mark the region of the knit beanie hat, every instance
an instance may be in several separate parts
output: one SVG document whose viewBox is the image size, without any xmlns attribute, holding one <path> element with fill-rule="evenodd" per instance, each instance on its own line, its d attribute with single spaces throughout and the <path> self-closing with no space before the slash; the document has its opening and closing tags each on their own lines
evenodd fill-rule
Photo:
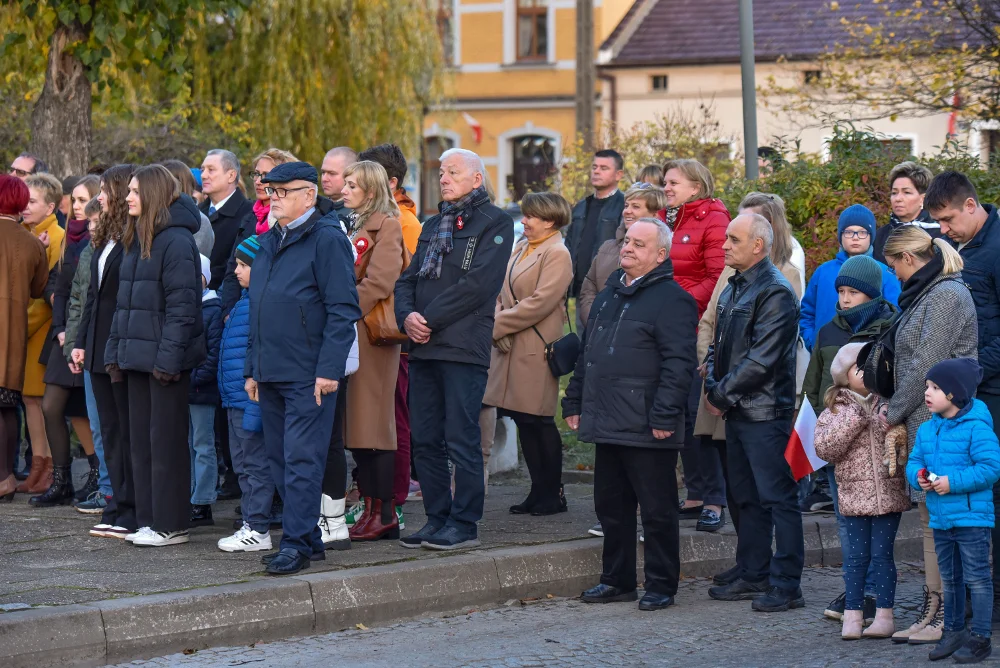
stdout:
<svg viewBox="0 0 1000 668">
<path fill-rule="evenodd" d="M 254 260 L 260 249 L 260 244 L 256 235 L 253 235 L 243 240 L 237 247 L 235 253 L 236 258 L 251 267 Z"/>
<path fill-rule="evenodd" d="M 848 374 L 852 366 L 858 363 L 859 354 L 866 344 L 862 343 L 848 343 L 840 348 L 835 357 L 831 366 L 831 373 L 834 384 L 840 387 L 846 387 L 848 384 Z"/>
<path fill-rule="evenodd" d="M 848 259 L 843 263 L 835 280 L 835 287 L 838 289 L 843 286 L 851 287 L 860 291 L 872 299 L 876 299 L 882 296 L 882 269 L 878 262 L 868 255 L 858 255 Z"/>
<path fill-rule="evenodd" d="M 932 367 L 927 373 L 926 380 L 933 382 L 944 392 L 948 400 L 958 408 L 963 408 L 971 402 L 978 386 L 983 377 L 983 372 L 977 360 L 970 358 L 952 358 L 940 362 Z"/>
<path fill-rule="evenodd" d="M 876 232 L 876 221 L 873 213 L 866 206 L 859 204 L 855 204 L 844 210 L 840 216 L 838 222 L 838 239 L 842 240 L 845 229 L 852 226 L 858 226 L 867 230 L 869 234 L 869 238 L 873 240 Z"/>
<path fill-rule="evenodd" d="M 200 257 L 201 267 L 201 273 L 204 278 L 207 285 L 211 283 L 211 270 L 210 259 L 201 253 Z"/>
</svg>

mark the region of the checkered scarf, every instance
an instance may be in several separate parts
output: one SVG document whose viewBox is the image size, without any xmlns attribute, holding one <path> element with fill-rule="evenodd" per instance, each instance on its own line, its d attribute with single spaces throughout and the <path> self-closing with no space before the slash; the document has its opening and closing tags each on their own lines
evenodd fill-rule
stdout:
<svg viewBox="0 0 1000 668">
<path fill-rule="evenodd" d="M 438 219 L 437 229 L 431 238 L 420 269 L 417 275 L 421 278 L 432 279 L 440 279 L 444 256 L 451 252 L 453 248 L 453 231 L 456 221 L 459 217 L 470 218 L 473 209 L 491 200 L 484 187 L 480 186 L 464 196 L 456 202 L 443 202 Z"/>
</svg>

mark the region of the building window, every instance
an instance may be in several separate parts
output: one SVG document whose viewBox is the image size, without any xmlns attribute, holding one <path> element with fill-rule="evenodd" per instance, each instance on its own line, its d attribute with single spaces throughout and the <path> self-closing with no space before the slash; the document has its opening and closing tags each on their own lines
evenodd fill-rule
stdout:
<svg viewBox="0 0 1000 668">
<path fill-rule="evenodd" d="M 804 83 L 807 85 L 816 85 L 820 83 L 822 78 L 822 70 L 805 70 L 803 73 Z"/>
<path fill-rule="evenodd" d="M 652 91 L 665 92 L 668 90 L 668 75 L 654 75 L 650 77 L 651 81 L 651 87 Z"/>
<path fill-rule="evenodd" d="M 878 142 L 895 156 L 905 157 L 913 155 L 913 140 L 908 138 L 881 138 Z"/>
<path fill-rule="evenodd" d="M 455 142 L 447 137 L 439 136 L 433 136 L 424 138 L 421 186 L 421 201 L 422 213 L 426 216 L 438 214 L 438 204 L 440 200 L 440 156 L 447 150 L 455 147 Z"/>
<path fill-rule="evenodd" d="M 553 140 L 547 137 L 535 135 L 522 135 L 511 140 L 512 148 L 512 158 L 511 173 L 507 180 L 514 200 L 520 201 L 527 192 L 538 192 L 546 190 L 555 171 L 555 148 Z"/>
<path fill-rule="evenodd" d="M 442 51 L 443 61 L 446 66 L 450 66 L 454 64 L 454 32 L 452 10 L 452 0 L 435 0 L 436 8 L 436 24 L 442 46 Z"/>
<path fill-rule="evenodd" d="M 546 60 L 548 47 L 548 13 L 547 0 L 518 0 L 517 11 L 517 58 L 521 61 L 529 61 Z"/>
<path fill-rule="evenodd" d="M 991 169 L 1000 168 L 1000 130 L 991 130 L 981 130 L 981 142 L 982 148 L 981 153 L 985 154 L 984 167 Z"/>
</svg>

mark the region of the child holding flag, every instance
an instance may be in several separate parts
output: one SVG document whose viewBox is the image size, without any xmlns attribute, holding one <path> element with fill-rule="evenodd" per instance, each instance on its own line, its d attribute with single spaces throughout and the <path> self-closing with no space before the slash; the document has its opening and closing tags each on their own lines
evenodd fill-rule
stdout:
<svg viewBox="0 0 1000 668">
<path fill-rule="evenodd" d="M 815 444 L 817 455 L 837 466 L 839 506 L 846 525 L 848 541 L 843 545 L 843 571 L 846 591 L 842 630 L 843 639 L 888 638 L 895 632 L 893 613 L 896 579 L 893 547 L 901 516 L 911 505 L 903 470 L 894 457 L 886 458 L 887 429 L 879 413 L 885 408 L 883 399 L 868 392 L 863 381 L 863 372 L 857 367 L 857 359 L 864 343 L 850 343 L 840 349 L 833 361 L 831 371 L 833 383 L 824 396 L 825 409 L 816 421 Z M 865 580 L 870 566 L 873 571 L 876 609 L 875 622 L 863 631 Z M 898 439 L 900 427 L 889 436 Z"/>
</svg>

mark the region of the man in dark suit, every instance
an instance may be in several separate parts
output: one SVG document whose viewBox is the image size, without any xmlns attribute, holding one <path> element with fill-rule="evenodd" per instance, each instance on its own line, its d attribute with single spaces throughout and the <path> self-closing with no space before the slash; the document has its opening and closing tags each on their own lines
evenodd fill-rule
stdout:
<svg viewBox="0 0 1000 668">
<path fill-rule="evenodd" d="M 215 234 L 215 243 L 210 257 L 211 281 L 208 287 L 215 290 L 220 287 L 224 277 L 228 260 L 232 254 L 240 226 L 244 218 L 252 212 L 252 204 L 237 187 L 240 176 L 240 164 L 235 154 L 225 149 L 213 149 L 208 152 L 201 166 L 202 189 L 207 198 L 200 206 L 201 211 L 208 216 Z"/>
</svg>

